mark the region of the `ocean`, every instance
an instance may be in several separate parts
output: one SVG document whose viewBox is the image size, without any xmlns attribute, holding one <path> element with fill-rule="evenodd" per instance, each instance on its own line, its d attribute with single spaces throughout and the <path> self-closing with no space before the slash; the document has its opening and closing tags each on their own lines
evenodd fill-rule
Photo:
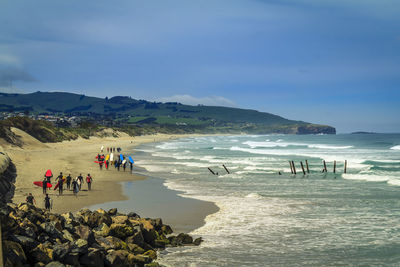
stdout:
<svg viewBox="0 0 400 267">
<path fill-rule="evenodd" d="M 195 236 L 203 236 L 204 242 L 198 247 L 169 248 L 161 253 L 160 263 L 169 266 L 312 266 L 365 265 L 400 266 L 400 134 L 339 134 L 335 135 L 262 135 L 216 136 L 179 139 L 161 143 L 145 144 L 135 149 L 136 165 L 143 169 L 139 173 L 160 178 L 168 188 L 180 191 L 183 197 L 211 201 L 219 207 L 219 211 L 206 217 L 205 224 L 190 233 Z M 294 161 L 297 175 L 291 174 L 289 161 Z M 303 175 L 300 162 L 306 167 L 307 160 L 310 172 Z M 323 159 L 327 163 L 327 173 L 323 173 Z M 344 163 L 347 159 L 347 173 L 344 175 Z M 336 173 L 332 172 L 336 160 Z M 217 175 L 213 175 L 208 169 L 212 169 Z M 223 164 L 227 167 L 229 173 L 224 169 Z"/>
</svg>

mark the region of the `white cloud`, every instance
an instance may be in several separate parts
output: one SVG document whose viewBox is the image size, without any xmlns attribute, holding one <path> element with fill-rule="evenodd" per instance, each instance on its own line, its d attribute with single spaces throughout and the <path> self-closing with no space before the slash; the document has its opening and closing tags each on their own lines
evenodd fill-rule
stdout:
<svg viewBox="0 0 400 267">
<path fill-rule="evenodd" d="M 10 54 L 0 54 L 0 66 L 8 66 L 19 67 L 21 66 L 21 62 L 20 62 L 19 58 L 16 57 Z"/>
<path fill-rule="evenodd" d="M 183 104 L 192 105 L 198 105 L 198 104 L 210 106 L 220 106 L 235 107 L 236 105 L 234 102 L 228 99 L 221 96 L 216 96 L 200 97 L 196 97 L 189 95 L 174 95 L 174 96 L 158 98 L 156 101 L 165 102 L 178 102 Z"/>
</svg>

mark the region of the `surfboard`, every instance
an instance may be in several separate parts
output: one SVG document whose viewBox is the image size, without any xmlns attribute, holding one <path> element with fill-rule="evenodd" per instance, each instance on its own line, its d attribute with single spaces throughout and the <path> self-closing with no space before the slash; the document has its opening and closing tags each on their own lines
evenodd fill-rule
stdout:
<svg viewBox="0 0 400 267">
<path fill-rule="evenodd" d="M 106 161 L 109 160 L 110 156 L 108 153 L 105 158 Z"/>
<path fill-rule="evenodd" d="M 59 183 L 58 181 L 54 188 L 55 191 L 59 186 Z"/>
<path fill-rule="evenodd" d="M 51 170 L 49 169 L 48 169 L 45 174 L 46 177 L 51 177 L 53 175 Z"/>
<path fill-rule="evenodd" d="M 133 165 L 134 162 L 131 156 L 128 157 L 128 158 L 131 164 L 132 163 Z"/>
<path fill-rule="evenodd" d="M 112 152 L 110 155 L 110 161 L 113 161 L 114 159 L 114 154 Z"/>
<path fill-rule="evenodd" d="M 120 155 L 120 160 L 123 161 L 124 159 L 123 155 L 121 153 Z"/>
<path fill-rule="evenodd" d="M 125 158 L 122 162 L 122 164 L 125 164 L 126 163 L 126 159 Z"/>
<path fill-rule="evenodd" d="M 101 146 L 100 150 L 103 151 L 104 147 L 105 146 Z"/>
<path fill-rule="evenodd" d="M 34 181 L 33 184 L 40 187 L 43 187 L 43 182 L 41 181 Z M 48 183 L 47 184 L 47 188 L 51 188 L 52 186 L 52 184 Z"/>
</svg>

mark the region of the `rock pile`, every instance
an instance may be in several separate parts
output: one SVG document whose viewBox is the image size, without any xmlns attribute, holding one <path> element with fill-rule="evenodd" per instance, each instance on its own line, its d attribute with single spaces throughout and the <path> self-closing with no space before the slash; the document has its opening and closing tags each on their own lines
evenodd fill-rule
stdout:
<svg viewBox="0 0 400 267">
<path fill-rule="evenodd" d="M 100 209 L 93 211 L 85 209 L 75 213 L 55 214 L 25 203 L 17 205 L 11 204 L 0 207 L 0 216 L 2 231 L 4 266 L 51 266 L 55 267 L 70 266 L 91 266 L 95 267 L 110 266 L 160 266 L 155 261 L 158 249 L 163 249 L 168 246 L 199 245 L 203 239 L 199 238 L 195 240 L 190 236 L 182 233 L 176 236 L 172 235 L 172 230 L 170 226 L 163 224 L 162 219 L 144 219 L 135 213 L 121 214 L 115 208 L 108 211 Z"/>
</svg>

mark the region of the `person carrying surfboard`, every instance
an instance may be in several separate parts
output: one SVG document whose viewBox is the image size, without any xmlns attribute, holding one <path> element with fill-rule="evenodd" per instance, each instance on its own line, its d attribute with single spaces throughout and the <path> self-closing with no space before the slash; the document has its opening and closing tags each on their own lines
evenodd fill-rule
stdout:
<svg viewBox="0 0 400 267">
<path fill-rule="evenodd" d="M 47 193 L 46 196 L 44 200 L 45 204 L 45 209 L 50 211 L 50 210 L 52 207 L 52 200 Z"/>
<path fill-rule="evenodd" d="M 48 181 L 46 177 L 45 177 L 42 182 L 43 194 L 46 194 L 47 192 L 47 185 Z"/>
<path fill-rule="evenodd" d="M 79 188 L 79 190 L 81 190 L 81 186 L 83 182 L 83 177 L 81 173 L 80 173 L 78 177 L 77 176 L 77 181 Z"/>
<path fill-rule="evenodd" d="M 72 183 L 72 187 L 74 195 L 77 197 L 77 194 L 79 191 L 78 178 L 77 178 L 73 180 Z"/>
<path fill-rule="evenodd" d="M 51 179 L 53 176 L 53 175 L 50 169 L 46 171 L 44 177 L 45 175 L 45 179 L 46 178 L 48 183 L 51 183 Z"/>
<path fill-rule="evenodd" d="M 93 179 L 92 178 L 89 173 L 86 178 L 86 181 L 88 185 L 88 189 L 90 192 L 91 188 L 91 184 Z"/>
<path fill-rule="evenodd" d="M 26 198 L 26 202 L 32 205 L 36 204 L 35 198 L 33 197 L 32 193 L 29 193 L 27 197 Z"/>
</svg>

